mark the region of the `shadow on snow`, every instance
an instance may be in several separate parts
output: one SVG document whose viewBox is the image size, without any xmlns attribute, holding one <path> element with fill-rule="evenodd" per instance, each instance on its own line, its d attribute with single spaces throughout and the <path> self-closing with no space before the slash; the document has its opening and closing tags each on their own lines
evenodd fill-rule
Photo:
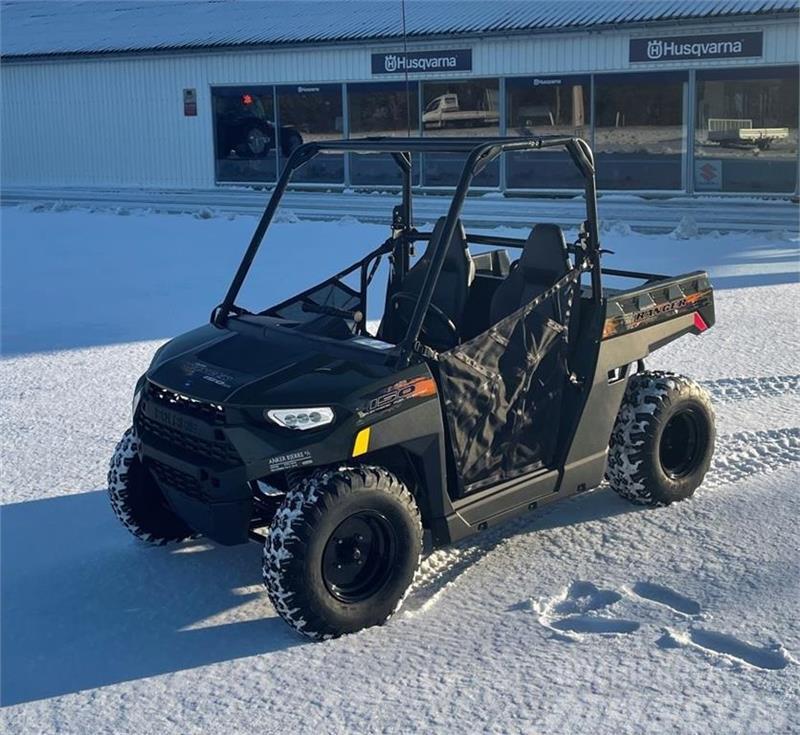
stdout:
<svg viewBox="0 0 800 735">
<path fill-rule="evenodd" d="M 259 546 L 214 547 L 199 541 L 171 547 L 148 547 L 130 538 L 114 517 L 103 490 L 0 506 L 1 658 L 0 702 L 6 706 L 250 656 L 273 653 L 304 643 L 274 612 L 261 585 Z M 496 527 L 455 545 L 460 557 L 445 570 L 417 586 L 405 606 L 411 613 L 509 537 L 569 525 L 576 525 L 639 510 L 604 488 Z M 257 599 L 261 619 L 234 620 L 237 607 Z M 213 621 L 214 616 L 227 617 L 229 621 Z"/>
<path fill-rule="evenodd" d="M 150 548 L 132 539 L 114 518 L 103 490 L 2 506 L 0 510 L 2 595 L 0 605 L 2 618 L 0 702 L 5 706 L 283 649 L 303 643 L 274 613 L 264 591 L 236 593 L 239 588 L 261 585 L 259 547 L 250 544 L 233 548 L 213 547 L 200 543 Z M 231 611 L 256 597 L 262 597 L 265 619 L 210 623 L 205 627 L 190 628 L 208 618 Z"/>
</svg>

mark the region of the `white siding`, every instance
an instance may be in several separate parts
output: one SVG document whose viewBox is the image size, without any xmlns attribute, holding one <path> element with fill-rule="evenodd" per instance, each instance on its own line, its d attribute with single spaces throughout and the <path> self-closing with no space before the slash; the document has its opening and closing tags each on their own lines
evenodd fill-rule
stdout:
<svg viewBox="0 0 800 735">
<path fill-rule="evenodd" d="M 396 43 L 286 48 L 275 50 L 150 55 L 4 63 L 0 69 L 2 85 L 2 146 L 0 162 L 3 186 L 46 186 L 208 188 L 214 185 L 213 151 L 210 86 L 221 84 L 236 84 L 370 80 L 370 54 L 385 50 L 400 50 L 402 46 Z M 439 48 L 473 48 L 473 72 L 462 76 L 488 76 L 628 70 L 628 39 L 633 35 L 648 35 L 646 28 L 614 31 L 508 36 L 409 44 L 410 49 Z M 694 68 L 705 66 L 782 64 L 798 62 L 798 24 L 784 21 L 752 25 L 736 24 L 737 29 L 764 30 L 764 59 L 688 63 Z M 731 31 L 732 24 L 657 25 L 658 35 Z M 198 117 L 183 117 L 182 89 L 192 87 L 198 90 Z M 649 68 L 649 64 L 634 64 L 636 69 Z"/>
</svg>

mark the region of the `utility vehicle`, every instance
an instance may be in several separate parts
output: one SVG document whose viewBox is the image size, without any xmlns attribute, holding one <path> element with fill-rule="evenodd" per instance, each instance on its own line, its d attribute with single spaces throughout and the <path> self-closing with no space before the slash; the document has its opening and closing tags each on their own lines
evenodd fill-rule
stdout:
<svg viewBox="0 0 800 735">
<path fill-rule="evenodd" d="M 223 96 L 216 99 L 215 135 L 217 155 L 221 158 L 237 158 L 252 159 L 265 158 L 274 154 L 277 139 L 281 155 L 288 157 L 303 141 L 301 135 L 293 125 L 282 125 L 278 128 L 270 119 L 258 95 L 246 92 L 238 96 Z"/>
<path fill-rule="evenodd" d="M 489 125 L 497 125 L 499 121 L 499 114 L 496 101 L 487 89 L 486 96 L 482 103 L 483 107 L 472 109 L 461 104 L 457 94 L 451 93 L 441 95 L 432 100 L 426 107 L 423 116 L 423 125 L 427 128 L 462 127 Z"/>
<path fill-rule="evenodd" d="M 671 277 L 601 267 L 593 155 L 587 143 L 575 137 L 440 139 L 386 138 L 307 143 L 292 153 L 222 303 L 212 311 L 210 322 L 161 346 L 134 390 L 132 428 L 124 435 L 110 464 L 109 489 L 112 506 L 122 523 L 138 538 L 157 544 L 204 536 L 220 544 L 264 543 L 263 578 L 276 611 L 300 633 L 323 639 L 385 622 L 399 606 L 414 577 L 423 547 L 449 544 L 537 508 L 599 486 L 605 476 L 612 489 L 638 504 L 661 505 L 692 496 L 709 467 L 715 438 L 714 417 L 707 393 L 687 379 L 670 373 L 644 371 L 643 359 L 652 351 L 685 334 L 700 334 L 714 323 L 713 293 L 706 272 Z M 322 152 L 389 153 L 402 173 L 402 189 L 387 239 L 345 270 L 287 300 L 253 314 L 235 302 L 294 171 Z M 545 149 L 565 148 L 585 181 L 586 218 L 571 244 L 557 224 L 533 222 L 529 237 L 518 239 L 465 233 L 459 217 L 472 178 L 504 152 Z M 429 152 L 461 153 L 467 159 L 447 213 L 430 231 L 416 230 L 412 217 L 412 156 Z M 379 327 L 371 333 L 366 317 L 380 259 L 389 264 Z M 604 277 L 631 283 L 628 289 L 603 288 Z"/>
</svg>

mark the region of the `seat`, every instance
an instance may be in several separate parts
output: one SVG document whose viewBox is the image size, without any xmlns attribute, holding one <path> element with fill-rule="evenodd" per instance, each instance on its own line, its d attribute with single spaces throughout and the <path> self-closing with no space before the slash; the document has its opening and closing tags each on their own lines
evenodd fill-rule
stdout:
<svg viewBox="0 0 800 735">
<path fill-rule="evenodd" d="M 490 307 L 491 324 L 495 324 L 534 299 L 551 287 L 571 269 L 569 254 L 563 232 L 557 224 L 542 223 L 534 227 L 525 243 L 520 257 L 505 280 L 498 286 L 493 296 Z M 556 318 L 556 314 L 552 313 L 548 315 Z"/>
<path fill-rule="evenodd" d="M 447 249 L 442 268 L 431 298 L 431 304 L 452 321 L 459 335 L 470 286 L 475 278 L 475 266 L 469 252 L 465 232 L 459 219 Z M 429 245 L 439 239 L 447 218 L 442 217 L 437 220 L 429 244 L 423 254 L 409 270 L 402 284 L 401 293 L 419 297 L 432 260 L 433 248 Z M 425 332 L 423 339 L 429 346 L 440 350 L 449 349 L 457 343 L 452 335 L 429 310 L 424 324 Z M 395 326 L 404 329 L 410 320 L 415 302 L 414 298 L 405 298 L 395 303 L 396 314 L 391 318 Z"/>
</svg>

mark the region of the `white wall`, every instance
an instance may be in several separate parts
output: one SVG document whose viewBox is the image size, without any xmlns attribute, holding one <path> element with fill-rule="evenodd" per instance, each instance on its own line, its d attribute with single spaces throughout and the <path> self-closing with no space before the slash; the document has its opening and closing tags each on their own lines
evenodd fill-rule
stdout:
<svg viewBox="0 0 800 735">
<path fill-rule="evenodd" d="M 1 116 L 0 182 L 3 187 L 28 186 L 209 188 L 214 186 L 213 145 L 210 94 L 211 85 L 370 80 L 370 54 L 402 48 L 397 43 L 348 45 L 274 50 L 150 55 L 4 63 L 0 66 Z M 446 40 L 431 44 L 409 44 L 410 49 L 439 48 L 473 48 L 473 71 L 464 77 L 628 70 L 628 38 L 654 32 L 650 29 Z M 798 22 L 768 22 L 736 26 L 737 30 L 764 30 L 764 58 L 745 61 L 688 62 L 691 67 L 798 63 Z M 731 31 L 731 23 L 656 27 L 659 35 Z M 197 88 L 198 117 L 183 117 L 182 89 Z M 636 70 L 667 67 L 663 64 L 637 64 Z"/>
</svg>

